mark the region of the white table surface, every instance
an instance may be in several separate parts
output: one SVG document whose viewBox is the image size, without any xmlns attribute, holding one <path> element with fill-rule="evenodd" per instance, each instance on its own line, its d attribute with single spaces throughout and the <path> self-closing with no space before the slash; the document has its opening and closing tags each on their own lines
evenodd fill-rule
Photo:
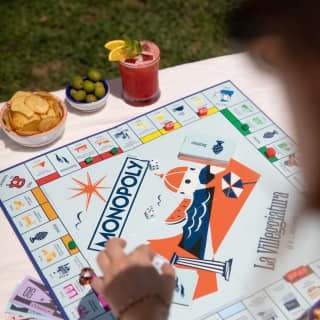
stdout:
<svg viewBox="0 0 320 320">
<path fill-rule="evenodd" d="M 148 107 L 137 108 L 127 105 L 121 98 L 121 84 L 120 79 L 110 80 L 111 94 L 105 108 L 95 113 L 85 114 L 73 110 L 69 110 L 65 132 L 59 140 L 48 146 L 36 149 L 31 149 L 20 146 L 13 142 L 1 131 L 0 136 L 0 171 L 15 164 L 86 136 L 111 127 L 175 100 L 223 81 L 231 80 L 247 95 L 273 120 L 290 135 L 294 137 L 294 131 L 288 110 L 288 103 L 282 87 L 278 81 L 271 75 L 259 70 L 245 52 L 201 61 L 160 70 L 160 82 L 161 96 L 157 103 Z M 0 319 L 4 319 L 4 312 L 8 301 L 16 285 L 27 275 L 38 276 L 7 220 L 1 211 L 0 216 L 0 273 L 1 277 L 0 292 Z M 65 94 L 63 89 L 53 93 L 63 99 Z"/>
</svg>

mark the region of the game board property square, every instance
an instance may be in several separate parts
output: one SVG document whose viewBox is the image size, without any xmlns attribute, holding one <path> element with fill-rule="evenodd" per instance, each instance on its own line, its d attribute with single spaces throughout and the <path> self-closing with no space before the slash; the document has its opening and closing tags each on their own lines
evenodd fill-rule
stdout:
<svg viewBox="0 0 320 320">
<path fill-rule="evenodd" d="M 36 180 L 47 176 L 51 174 L 56 172 L 56 170 L 52 165 L 49 160 L 46 156 L 41 156 L 43 157 L 37 157 L 37 158 L 30 161 L 26 162 L 26 165 L 33 176 Z"/>
<path fill-rule="evenodd" d="M 34 196 L 31 191 L 28 191 L 24 193 L 8 200 L 4 202 L 5 208 L 6 206 L 8 212 L 11 217 L 14 217 L 31 209 L 38 206 L 39 204 L 35 197 Z"/>
<path fill-rule="evenodd" d="M 129 122 L 128 124 L 132 130 L 133 131 L 134 131 L 139 138 L 142 138 L 155 132 L 159 130 L 153 125 L 153 123 L 145 116 L 141 116 L 143 117 L 139 117 L 139 118 Z"/>
<path fill-rule="evenodd" d="M 226 82 L 212 88 L 203 91 L 204 95 L 208 98 L 211 103 L 220 110 L 226 108 L 228 108 L 245 101 L 247 99 L 230 81 L 226 81 Z"/>
<path fill-rule="evenodd" d="M 113 148 L 118 146 L 107 132 L 103 132 L 96 135 L 89 137 L 88 139 L 97 152 L 100 154 L 110 151 Z"/>
<path fill-rule="evenodd" d="M 206 98 L 204 94 L 200 93 L 193 95 L 184 99 L 189 106 L 197 113 L 198 113 L 199 108 L 204 107 L 205 107 L 208 109 L 212 107 L 213 107 L 212 103 Z"/>
<path fill-rule="evenodd" d="M 164 108 L 153 111 L 147 115 L 147 116 L 157 128 L 159 130 L 163 129 L 166 123 L 170 122 L 171 121 L 174 123 L 176 123 L 176 119 Z"/>
<path fill-rule="evenodd" d="M 252 115 L 259 112 L 258 108 L 251 102 L 248 100 L 246 100 L 241 103 L 230 108 L 229 110 L 238 120 L 242 120 L 242 119 Z"/>
<path fill-rule="evenodd" d="M 36 261 L 40 267 L 42 269 L 43 269 L 53 264 L 62 260 L 70 255 L 68 251 L 60 238 L 57 240 L 52 242 L 43 247 L 38 249 L 33 252 L 33 256 Z"/>
<path fill-rule="evenodd" d="M 75 159 L 73 155 L 71 154 L 67 148 L 62 148 L 55 151 L 48 153 L 47 155 L 51 162 L 57 170 L 60 176 L 63 176 L 75 171 L 79 169 L 80 167 L 78 163 Z"/>
<path fill-rule="evenodd" d="M 182 124 L 183 126 L 188 124 L 199 119 L 199 118 L 191 108 L 187 105 L 185 101 L 180 101 L 171 104 L 166 107 L 167 110 L 176 118 L 178 122 Z"/>
<path fill-rule="evenodd" d="M 31 230 L 26 232 L 22 235 L 24 240 L 27 244 L 31 251 L 35 250 L 43 246 L 44 246 L 57 238 L 61 238 L 63 236 L 67 234 L 67 232 L 60 220 L 56 219 L 54 219 L 46 224 L 45 226 L 40 226 L 35 230 Z"/>
<path fill-rule="evenodd" d="M 313 273 L 312 273 L 295 282 L 294 285 L 302 295 L 308 302 L 308 303 L 312 305 L 317 302 L 320 298 L 320 279 Z"/>
<path fill-rule="evenodd" d="M 69 150 L 77 161 L 80 162 L 84 161 L 85 159 L 89 157 L 93 157 L 97 155 L 97 153 L 95 149 L 92 146 L 88 139 L 84 139 L 74 144 L 69 145 L 68 148 Z"/>
<path fill-rule="evenodd" d="M 275 166 L 287 177 L 288 177 L 294 174 L 299 172 L 299 167 L 295 165 L 291 166 L 288 165 L 289 158 L 287 157 L 286 157 L 274 162 L 274 166 Z"/>
<path fill-rule="evenodd" d="M 5 201 L 22 193 L 30 190 L 38 186 L 37 185 L 34 179 L 31 175 L 26 166 L 23 164 L 1 173 L 0 174 L 1 201 Z"/>
<path fill-rule="evenodd" d="M 292 154 L 297 152 L 297 146 L 292 140 L 287 137 L 285 137 L 267 146 L 273 148 L 276 152 L 277 158 L 280 159 L 283 157 L 286 157 Z"/>
<path fill-rule="evenodd" d="M 78 301 L 78 303 L 72 303 L 68 305 L 65 309 L 67 316 L 71 319 L 79 319 L 79 317 L 90 320 L 92 319 L 97 320 L 117 320 L 113 317 L 111 312 L 106 313 L 102 305 L 94 293 L 88 294 Z M 101 314 L 101 318 L 99 317 Z"/>
<path fill-rule="evenodd" d="M 127 151 L 132 149 L 142 144 L 141 140 L 138 137 L 131 129 L 127 124 L 123 125 L 122 125 L 110 130 L 109 131 L 110 134 L 116 142 L 116 143 L 120 145 L 120 146 L 123 151 Z"/>
<path fill-rule="evenodd" d="M 92 290 L 90 286 L 82 286 L 80 285 L 78 277 L 75 277 L 69 280 L 68 280 L 61 284 L 57 285 L 54 289 L 55 292 L 57 296 L 59 296 L 62 305 L 65 306 L 69 305 L 69 304 L 86 296 Z"/>
<path fill-rule="evenodd" d="M 63 282 L 67 279 L 70 279 L 79 275 L 82 269 L 87 266 L 88 262 L 84 259 L 81 253 L 77 253 L 63 260 L 63 262 L 55 264 L 45 269 L 44 268 L 44 273 L 50 284 L 53 287 Z"/>
<path fill-rule="evenodd" d="M 241 120 L 242 124 L 245 124 L 249 125 L 249 129 L 252 133 L 261 129 L 262 129 L 270 124 L 271 124 L 271 122 L 263 113 L 259 112 L 251 116 L 244 118 Z M 277 134 L 277 130 L 273 130 L 275 131 L 269 131 L 264 134 L 264 138 L 269 139 L 276 135 Z"/>
<path fill-rule="evenodd" d="M 278 127 L 274 125 L 270 125 L 270 126 L 264 128 L 251 134 L 246 137 L 258 148 L 260 148 L 266 145 L 268 145 L 284 137 L 285 135 Z M 272 135 L 267 135 L 272 132 Z"/>
<path fill-rule="evenodd" d="M 260 291 L 252 296 L 243 300 L 243 301 L 247 308 L 256 319 L 273 319 L 286 320 L 286 318 L 281 312 L 277 306 L 274 303 L 267 295 L 264 291 Z"/>
<path fill-rule="evenodd" d="M 23 234 L 23 233 L 34 229 L 49 221 L 48 217 L 46 215 L 43 210 L 40 206 L 37 207 L 32 209 L 15 217 L 13 220 L 20 233 Z"/>
</svg>

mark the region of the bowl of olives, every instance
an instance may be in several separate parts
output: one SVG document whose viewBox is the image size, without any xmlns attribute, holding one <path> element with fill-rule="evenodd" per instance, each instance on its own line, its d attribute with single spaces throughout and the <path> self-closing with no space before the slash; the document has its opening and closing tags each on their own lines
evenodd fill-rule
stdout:
<svg viewBox="0 0 320 320">
<path fill-rule="evenodd" d="M 89 70 L 88 75 L 84 77 L 77 76 L 72 79 L 71 83 L 67 86 L 66 91 L 66 102 L 72 107 L 78 110 L 86 112 L 93 112 L 98 110 L 102 108 L 106 105 L 107 99 L 109 95 L 109 86 L 107 82 L 102 79 L 100 72 L 93 70 Z"/>
</svg>

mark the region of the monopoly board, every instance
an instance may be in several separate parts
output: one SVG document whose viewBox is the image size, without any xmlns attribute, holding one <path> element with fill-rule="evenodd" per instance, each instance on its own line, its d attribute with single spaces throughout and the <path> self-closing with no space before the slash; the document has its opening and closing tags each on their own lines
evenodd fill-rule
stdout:
<svg viewBox="0 0 320 320">
<path fill-rule="evenodd" d="M 284 249 L 291 250 L 293 267 L 311 262 L 315 258 L 304 252 L 298 252 L 290 238 L 289 222 L 294 219 L 295 206 L 302 198 L 303 185 L 297 159 L 293 164 L 290 156 L 297 151 L 295 143 L 229 80 L 176 101 L 118 126 L 79 140 L 0 172 L 0 195 L 2 208 L 38 272 L 53 297 L 65 319 L 114 319 L 112 313 L 104 308 L 90 287 L 79 286 L 79 273 L 83 267 L 90 266 L 101 276 L 96 260 L 97 253 L 104 248 L 105 241 L 116 236 L 127 240 L 129 252 L 139 244 L 146 243 L 173 264 L 177 272 L 174 302 L 170 311 L 170 319 L 239 319 L 272 319 L 275 315 L 280 319 L 289 319 L 305 310 L 317 295 L 306 298 L 295 289 L 290 289 L 293 284 L 283 279 L 273 284 L 288 270 L 277 261 L 277 253 Z M 236 145 L 236 150 L 225 166 L 214 165 L 179 159 L 178 154 L 186 135 L 212 135 L 214 152 L 222 152 L 221 141 L 232 139 Z M 313 283 L 319 284 L 320 264 L 319 260 L 309 268 Z M 261 286 L 273 283 L 269 293 L 262 292 L 254 279 L 263 277 Z M 273 148 L 276 153 L 273 157 L 266 157 L 266 148 Z M 171 121 L 175 124 L 173 129 L 166 131 L 165 124 Z M 208 113 L 199 117 L 199 109 L 205 107 Z"/>
</svg>

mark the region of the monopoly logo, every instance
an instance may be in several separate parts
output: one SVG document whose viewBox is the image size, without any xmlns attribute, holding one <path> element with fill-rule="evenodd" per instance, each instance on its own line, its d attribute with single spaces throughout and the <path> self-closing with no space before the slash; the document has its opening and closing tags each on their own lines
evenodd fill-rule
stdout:
<svg viewBox="0 0 320 320">
<path fill-rule="evenodd" d="M 95 231 L 90 241 L 88 248 L 90 250 L 99 251 L 103 250 L 105 242 L 111 238 L 116 237 L 120 237 L 127 220 L 129 214 L 134 203 L 135 199 L 143 180 L 148 167 L 149 161 L 136 159 L 135 158 L 127 157 L 117 179 L 107 203 L 104 209 Z"/>
</svg>

